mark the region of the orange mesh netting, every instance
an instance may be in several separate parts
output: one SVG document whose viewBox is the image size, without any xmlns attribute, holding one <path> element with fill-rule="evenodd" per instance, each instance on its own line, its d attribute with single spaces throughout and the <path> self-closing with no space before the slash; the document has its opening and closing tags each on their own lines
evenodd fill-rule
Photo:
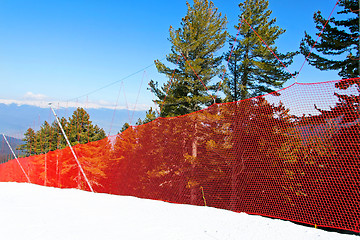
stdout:
<svg viewBox="0 0 360 240">
<path fill-rule="evenodd" d="M 95 191 L 197 205 L 203 205 L 306 223 L 316 225 L 349 230 L 359 232 L 359 204 L 360 196 L 359 151 L 360 147 L 359 78 L 315 84 L 296 84 L 275 93 L 238 102 L 214 105 L 201 111 L 184 116 L 164 119 L 160 118 L 150 123 L 136 127 L 131 127 L 121 134 L 98 141 L 73 147 L 91 184 Z M 77 188 L 89 190 L 69 148 L 41 155 L 18 159 L 33 183 L 64 188 Z M 27 182 L 26 178 L 15 159 L 0 165 L 0 181 Z"/>
</svg>

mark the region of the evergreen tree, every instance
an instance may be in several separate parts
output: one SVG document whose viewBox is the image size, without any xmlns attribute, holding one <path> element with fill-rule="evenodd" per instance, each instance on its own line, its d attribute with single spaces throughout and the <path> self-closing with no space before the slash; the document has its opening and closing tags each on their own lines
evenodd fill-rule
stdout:
<svg viewBox="0 0 360 240">
<path fill-rule="evenodd" d="M 127 123 L 124 123 L 119 133 L 118 134 L 123 132 L 130 127 L 130 124 L 126 122 Z"/>
<path fill-rule="evenodd" d="M 52 141 L 52 146 L 51 150 L 62 149 L 68 146 L 65 139 L 57 122 L 58 121 L 54 121 L 51 126 L 53 130 Z M 68 126 L 68 122 L 66 118 L 64 117 L 63 117 L 59 119 L 61 125 L 64 127 Z"/>
<path fill-rule="evenodd" d="M 147 112 L 146 110 L 146 115 L 144 119 L 145 120 L 143 120 L 139 118 L 137 122 L 134 124 L 137 126 L 141 125 L 146 124 L 154 120 L 158 117 L 158 115 L 155 110 L 151 107 L 150 108 Z M 128 122 L 124 123 L 119 133 L 118 134 L 123 132 L 131 126 Z"/>
<path fill-rule="evenodd" d="M 43 125 L 42 125 L 40 129 L 37 133 L 38 145 L 37 153 L 43 154 L 41 153 L 46 153 L 51 150 L 51 145 L 56 144 L 54 143 L 53 143 L 51 138 L 52 136 L 53 129 L 51 129 L 51 126 L 46 120 Z"/>
<path fill-rule="evenodd" d="M 319 39 L 319 40 L 315 45 L 315 41 L 309 34 L 305 32 L 305 38 L 301 40 L 300 48 L 301 52 L 305 57 L 309 56 L 308 61 L 310 64 L 321 70 L 338 70 L 341 77 L 346 78 L 350 78 L 359 77 L 359 65 L 360 61 L 359 44 L 360 46 L 359 37 L 359 0 L 340 0 L 339 4 L 343 9 L 337 13 L 344 16 L 338 19 L 333 18 L 330 19 Z M 318 35 L 327 21 L 322 15 L 320 11 L 314 13 L 314 21 L 316 25 L 316 29 L 319 31 Z M 318 54 L 313 52 L 309 53 L 313 45 Z"/>
<path fill-rule="evenodd" d="M 36 139 L 35 135 L 36 135 L 35 131 L 31 128 L 28 128 L 24 135 L 24 138 L 21 140 L 25 143 L 20 145 L 17 148 L 17 150 L 21 150 L 24 154 L 25 156 L 32 155 L 36 154 L 35 143 Z"/>
<path fill-rule="evenodd" d="M 69 141 L 70 141 L 71 145 L 75 145 L 79 143 L 82 144 L 94 141 L 100 140 L 106 137 L 105 131 L 101 128 L 100 129 L 97 125 L 93 125 L 89 115 L 83 108 L 77 108 L 77 109 L 69 119 L 68 124 L 66 127 Z"/>
<path fill-rule="evenodd" d="M 32 128 L 28 129 L 23 138 L 24 143 L 17 148 L 23 151 L 25 155 L 35 155 L 49 152 L 50 151 L 58 149 L 62 149 L 68 146 L 57 122 L 55 121 L 50 125 L 46 120 L 39 130 L 35 132 Z M 89 114 L 82 108 L 78 108 L 68 120 L 64 117 L 59 120 L 72 146 L 78 144 L 82 144 L 99 140 L 104 139 L 106 135 L 104 130 L 91 122 Z"/>
<path fill-rule="evenodd" d="M 157 82 L 151 81 L 150 87 L 158 99 L 154 101 L 160 106 L 162 106 L 160 116 L 163 117 L 182 115 L 202 109 L 205 106 L 209 106 L 214 102 L 214 98 L 209 95 L 208 89 L 212 89 L 210 81 L 220 73 L 222 56 L 215 56 L 215 53 L 222 48 L 226 40 L 226 18 L 221 16 L 217 9 L 211 1 L 205 0 L 194 0 L 193 7 L 187 2 L 187 15 L 182 19 L 181 28 L 176 30 L 170 27 L 170 41 L 172 45 L 171 52 L 167 57 L 167 61 L 176 65 L 175 71 L 158 60 L 154 61 L 159 72 L 166 75 L 170 80 L 159 89 Z"/>
<path fill-rule="evenodd" d="M 154 120 L 158 117 L 158 115 L 155 110 L 154 111 L 152 107 L 150 107 L 150 109 L 146 112 L 146 116 L 145 116 L 144 120 L 138 119 L 137 123 L 135 124 L 138 125 L 146 124 Z"/>
<path fill-rule="evenodd" d="M 290 52 L 283 54 L 278 52 L 275 42 L 285 30 L 275 25 L 276 19 L 269 19 L 272 11 L 268 9 L 268 0 L 247 0 L 239 5 L 241 13 L 239 16 L 239 24 L 234 27 L 238 31 L 240 27 L 239 35 L 234 43 L 235 37 L 229 37 L 230 49 L 224 56 L 226 60 L 229 59 L 229 68 L 228 72 L 224 78 L 223 90 L 226 96 L 225 101 L 235 101 L 266 93 L 272 92 L 276 89 L 281 88 L 284 83 L 292 77 L 292 76 L 284 67 L 249 26 L 251 26 L 278 57 L 283 62 L 285 66 L 289 66 L 292 62 L 293 57 L 296 55 L 296 52 Z M 248 25 L 245 20 L 250 24 Z"/>
</svg>

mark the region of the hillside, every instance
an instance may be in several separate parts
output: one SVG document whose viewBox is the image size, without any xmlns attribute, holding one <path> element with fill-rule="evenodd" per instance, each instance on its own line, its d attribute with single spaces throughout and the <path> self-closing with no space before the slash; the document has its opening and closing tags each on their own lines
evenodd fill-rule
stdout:
<svg viewBox="0 0 360 240">
<path fill-rule="evenodd" d="M 13 155 L 12 154 L 10 149 L 7 144 L 2 135 L 0 135 L 0 163 L 4 162 L 4 161 L 8 160 L 9 156 L 12 158 Z M 16 150 L 17 146 L 23 143 L 22 140 L 15 138 L 7 136 L 6 137 L 9 143 L 17 155 L 20 152 Z"/>
</svg>

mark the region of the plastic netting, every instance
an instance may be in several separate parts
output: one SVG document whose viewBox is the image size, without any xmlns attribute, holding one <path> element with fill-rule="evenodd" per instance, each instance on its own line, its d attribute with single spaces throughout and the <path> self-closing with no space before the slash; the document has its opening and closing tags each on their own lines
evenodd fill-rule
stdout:
<svg viewBox="0 0 360 240">
<path fill-rule="evenodd" d="M 131 127 L 121 134 L 98 141 L 73 147 L 91 184 L 95 191 L 121 195 L 128 195 L 179 203 L 210 206 L 234 211 L 273 217 L 322 226 L 349 230 L 359 232 L 360 168 L 360 149 L 359 78 L 315 84 L 296 84 L 272 94 L 232 103 L 214 105 L 199 112 L 179 117 L 164 119 L 160 118 L 145 125 Z M 41 155 L 28 157 L 19 159 L 32 183 L 55 187 L 89 189 L 81 174 L 70 149 L 66 148 Z M 26 178 L 15 159 L 0 165 L 0 181 L 27 182 Z"/>
</svg>

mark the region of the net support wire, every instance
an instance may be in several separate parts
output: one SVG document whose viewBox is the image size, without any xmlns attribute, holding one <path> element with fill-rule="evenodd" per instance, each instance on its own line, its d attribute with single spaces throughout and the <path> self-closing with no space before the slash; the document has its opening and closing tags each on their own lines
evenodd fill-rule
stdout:
<svg viewBox="0 0 360 240">
<path fill-rule="evenodd" d="M 32 183 L 31 182 L 29 178 L 21 164 L 12 148 L 7 139 L 5 135 L 3 134 L 2 133 L 4 140 L 5 140 L 13 155 L 20 167 L 25 176 L 26 176 L 28 183 Z"/>
<path fill-rule="evenodd" d="M 50 107 L 61 130 L 64 137 L 71 151 L 81 172 L 91 191 L 91 192 L 95 192 L 94 191 L 83 169 L 78 159 L 76 154 L 71 145 L 63 128 L 61 124 L 55 111 L 52 107 L 52 103 L 49 103 L 49 107 Z"/>
</svg>

